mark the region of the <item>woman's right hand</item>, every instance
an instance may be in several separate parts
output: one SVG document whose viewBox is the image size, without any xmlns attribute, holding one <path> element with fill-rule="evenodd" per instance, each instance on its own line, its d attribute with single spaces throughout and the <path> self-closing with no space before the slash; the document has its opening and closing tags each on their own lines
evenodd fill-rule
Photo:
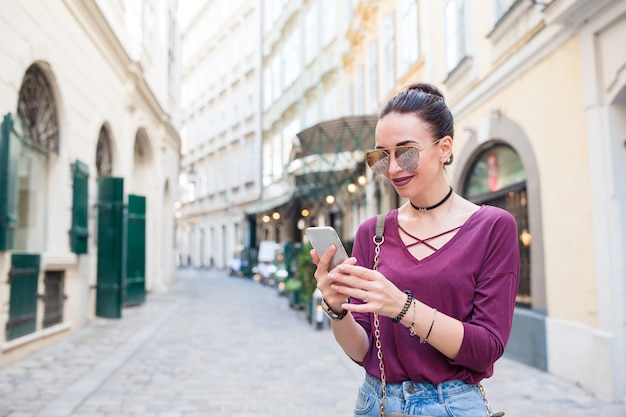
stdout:
<svg viewBox="0 0 626 417">
<path fill-rule="evenodd" d="M 363 327 L 358 324 L 350 315 L 339 321 L 333 321 L 332 327 L 337 341 L 349 357 L 358 362 L 362 362 L 369 348 L 369 338 Z M 321 293 L 327 305 L 337 314 L 341 314 L 344 309 L 342 307 L 346 302 L 346 295 L 337 291 L 332 289 L 331 285 L 335 286 L 335 280 L 329 278 L 329 265 L 336 251 L 335 245 L 331 245 L 321 257 L 316 252 L 313 248 L 310 253 L 312 259 L 317 266 L 314 276 L 317 281 L 317 287 Z M 356 265 L 357 259 L 351 256 L 339 265 Z M 333 274 L 337 274 L 337 268 L 333 268 Z M 344 285 L 339 287 L 343 289 L 350 288 Z"/>
<path fill-rule="evenodd" d="M 329 265 L 337 249 L 334 245 L 331 245 L 321 257 L 317 253 L 314 248 L 310 252 L 311 258 L 317 267 L 314 276 L 317 281 L 317 287 L 321 292 L 324 299 L 331 309 L 337 313 L 341 312 L 342 310 L 341 306 L 346 302 L 346 297 L 331 288 L 331 281 L 328 276 L 329 272 Z M 356 258 L 349 258 L 343 262 L 354 265 L 356 262 Z"/>
</svg>

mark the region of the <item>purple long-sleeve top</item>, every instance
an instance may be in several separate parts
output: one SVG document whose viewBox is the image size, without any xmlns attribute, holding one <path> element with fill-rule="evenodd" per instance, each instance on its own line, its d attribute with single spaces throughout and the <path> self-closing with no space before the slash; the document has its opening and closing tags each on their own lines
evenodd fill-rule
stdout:
<svg viewBox="0 0 626 417">
<path fill-rule="evenodd" d="M 519 276 L 519 247 L 515 220 L 507 211 L 491 206 L 481 206 L 446 244 L 429 256 L 420 260 L 416 259 L 401 240 L 398 228 L 398 210 L 393 210 L 387 215 L 378 271 L 402 290 L 410 289 L 416 299 L 437 310 L 462 322 L 464 329 L 462 344 L 455 360 L 451 360 L 428 344 L 421 344 L 419 337 L 412 337 L 405 325 L 392 323 L 391 318 L 380 316 L 380 328 L 386 380 L 392 384 L 407 381 L 428 382 L 435 384 L 448 380 L 460 379 L 468 383 L 476 383 L 492 375 L 494 362 L 502 355 L 510 334 Z M 357 231 L 352 252 L 359 265 L 372 268 L 374 255 L 375 216 L 365 221 Z M 356 320 L 367 331 L 370 341 L 370 348 L 361 364 L 369 375 L 380 378 L 379 362 L 373 336 L 373 314 L 352 313 Z"/>
</svg>

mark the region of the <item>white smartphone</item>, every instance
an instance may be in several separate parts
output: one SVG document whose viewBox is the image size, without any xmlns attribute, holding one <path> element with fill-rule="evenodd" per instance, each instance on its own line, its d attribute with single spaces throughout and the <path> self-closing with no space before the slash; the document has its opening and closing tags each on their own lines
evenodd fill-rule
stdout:
<svg viewBox="0 0 626 417">
<path fill-rule="evenodd" d="M 335 229 L 329 226 L 322 226 L 318 227 L 310 227 L 306 229 L 306 233 L 309 240 L 320 258 L 333 243 L 337 249 L 332 260 L 331 261 L 329 267 L 329 271 L 331 270 L 348 258 L 348 255 Z"/>
</svg>

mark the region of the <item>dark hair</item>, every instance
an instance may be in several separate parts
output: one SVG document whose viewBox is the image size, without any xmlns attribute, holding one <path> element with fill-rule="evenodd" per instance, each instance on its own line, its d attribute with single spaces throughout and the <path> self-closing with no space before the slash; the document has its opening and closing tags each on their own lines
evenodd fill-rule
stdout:
<svg viewBox="0 0 626 417">
<path fill-rule="evenodd" d="M 435 86 L 425 83 L 415 83 L 406 87 L 384 105 L 379 115 L 378 120 L 390 113 L 408 114 L 410 113 L 418 117 L 429 125 L 432 134 L 437 139 L 447 136 L 454 138 L 454 120 L 451 112 L 445 103 L 443 94 Z M 452 154 L 451 157 L 446 163 L 447 166 L 452 162 Z"/>
</svg>

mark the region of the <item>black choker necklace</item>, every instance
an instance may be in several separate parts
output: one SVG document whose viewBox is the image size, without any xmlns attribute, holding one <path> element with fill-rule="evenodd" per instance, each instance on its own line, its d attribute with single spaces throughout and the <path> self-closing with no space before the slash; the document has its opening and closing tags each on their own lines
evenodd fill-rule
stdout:
<svg viewBox="0 0 626 417">
<path fill-rule="evenodd" d="M 446 202 L 450 197 L 452 194 L 453 190 L 451 186 L 450 187 L 449 191 L 447 194 L 442 200 L 435 204 L 431 206 L 427 207 L 419 207 L 415 205 L 409 200 L 410 203 L 413 208 L 419 211 L 426 211 L 434 209 L 440 206 Z"/>
</svg>

